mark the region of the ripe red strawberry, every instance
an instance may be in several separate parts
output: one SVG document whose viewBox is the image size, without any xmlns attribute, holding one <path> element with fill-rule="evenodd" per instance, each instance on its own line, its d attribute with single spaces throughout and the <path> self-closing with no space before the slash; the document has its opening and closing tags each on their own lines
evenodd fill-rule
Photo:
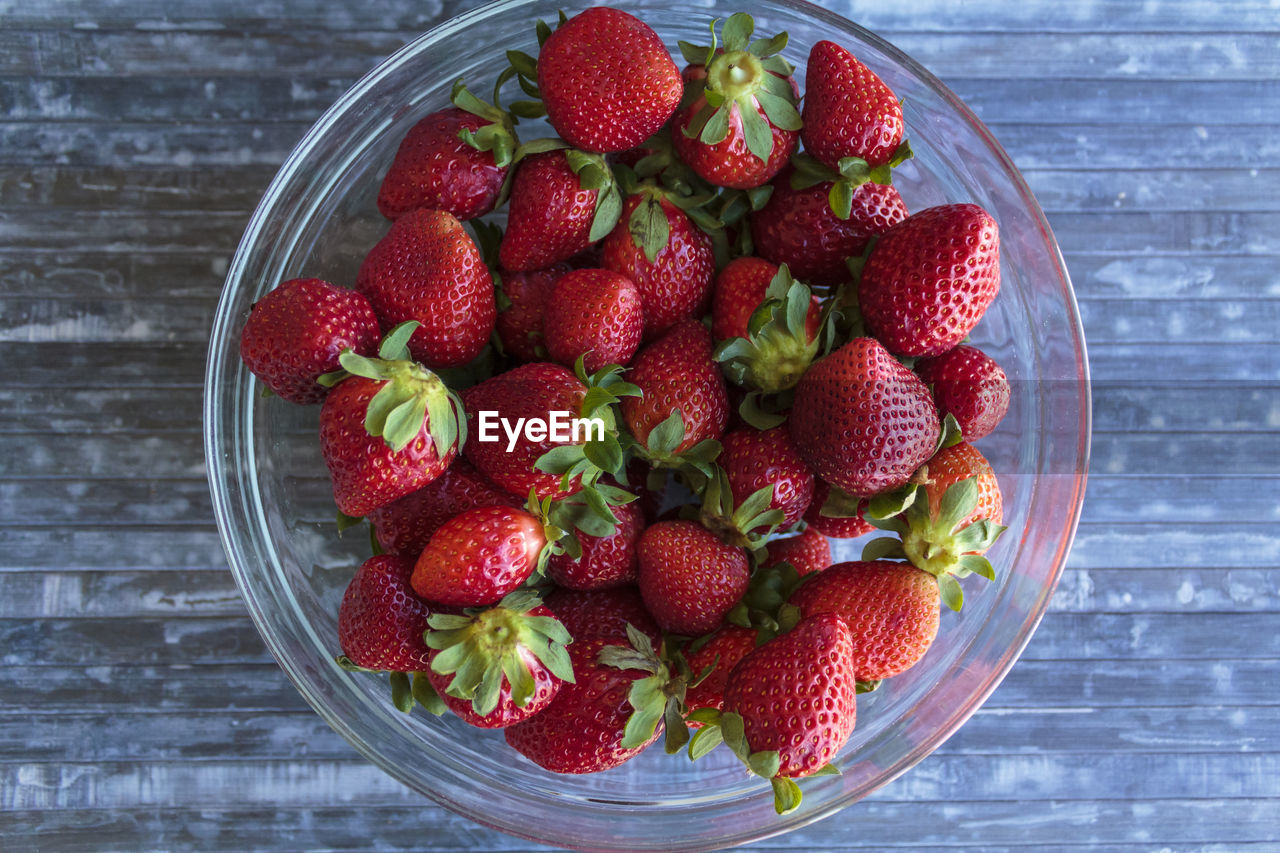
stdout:
<svg viewBox="0 0 1280 853">
<path fill-rule="evenodd" d="M 821 613 L 832 613 L 844 620 L 853 636 L 853 676 L 858 680 L 873 681 L 898 675 L 917 663 L 925 654 L 936 636 L 939 624 L 939 587 L 934 577 L 908 563 L 874 561 L 840 563 L 825 570 L 791 595 L 790 603 L 799 608 L 803 619 Z"/>
<path fill-rule="evenodd" d="M 853 508 L 854 515 L 842 516 L 821 515 L 821 511 L 831 496 L 831 487 L 820 479 L 815 479 L 814 496 L 803 518 L 811 529 L 827 537 L 834 538 L 856 538 L 871 532 L 876 528 L 864 519 L 867 506 L 867 500 L 858 500 Z"/>
<path fill-rule="evenodd" d="M 940 415 L 950 414 L 954 416 L 966 441 L 975 441 L 990 434 L 1006 414 L 1010 404 L 1011 388 L 1005 373 L 998 363 L 976 347 L 961 345 L 940 355 L 918 361 L 914 366 L 915 372 L 930 386 Z"/>
<path fill-rule="evenodd" d="M 619 522 L 613 534 L 606 537 L 596 537 L 581 532 L 577 534 L 582 550 L 581 556 L 575 560 L 567 553 L 551 555 L 547 567 L 547 575 L 560 586 L 580 590 L 595 590 L 631 584 L 638 578 L 637 542 L 644 524 L 638 501 L 612 507 Z"/>
<path fill-rule="evenodd" d="M 523 707 L 517 706 L 513 698 L 510 682 L 504 680 L 496 699 L 498 705 L 486 714 L 481 714 L 476 711 L 472 700 L 452 696 L 447 691 L 453 675 L 440 675 L 427 669 L 427 676 L 433 687 L 448 708 L 468 724 L 480 728 L 505 728 L 528 718 L 546 708 L 556 696 L 563 682 L 558 678 L 529 651 L 523 647 L 517 656 L 520 663 L 528 668 L 534 685 L 532 694 Z"/>
<path fill-rule="evenodd" d="M 712 334 L 717 342 L 736 337 L 748 338 L 748 324 L 751 316 L 764 300 L 770 284 L 779 271 L 779 265 L 762 258 L 744 255 L 730 261 L 716 276 L 712 308 Z M 820 301 L 814 296 L 806 320 L 806 334 L 811 341 L 817 337 L 820 318 Z"/>
<path fill-rule="evenodd" d="M 685 655 L 692 677 L 696 679 L 710 666 L 712 671 L 697 684 L 688 688 L 685 700 L 690 709 L 706 707 L 722 709 L 724 700 L 724 692 L 730 672 L 740 660 L 756 648 L 756 631 L 735 625 L 727 624 L 718 629 L 705 643 Z"/>
<path fill-rule="evenodd" d="M 661 729 L 659 725 L 652 738 L 638 747 L 626 748 L 621 745 L 626 725 L 633 711 L 629 696 L 632 683 L 649 674 L 639 669 L 620 669 L 598 663 L 598 656 L 602 648 L 617 643 L 613 639 L 598 637 L 577 640 L 568 647 L 575 679 L 573 684 L 564 684 L 551 704 L 537 715 L 504 730 L 506 742 L 514 749 L 536 764 L 552 772 L 577 774 L 597 772 L 618 766 L 641 752 L 656 739 Z"/>
<path fill-rule="evenodd" d="M 319 377 L 339 369 L 338 357 L 343 350 L 351 349 L 362 355 L 374 355 L 380 336 L 378 319 L 368 300 L 359 293 L 341 288 L 319 279 L 295 279 L 284 282 L 253 304 L 241 335 L 240 357 L 250 371 L 278 396 L 291 402 L 303 404 L 321 402 L 329 390 L 316 382 Z"/>
<path fill-rule="evenodd" d="M 487 506 L 467 510 L 444 523 L 433 535 L 414 566 L 412 584 L 415 591 L 425 599 L 443 604 L 473 607 L 494 604 L 521 585 L 536 569 L 547 541 L 542 522 L 524 509 L 502 506 Z"/>
<path fill-rule="evenodd" d="M 741 716 L 746 750 L 750 753 L 777 751 L 779 762 L 774 776 L 792 779 L 810 775 L 830 763 L 847 741 L 856 722 L 856 677 L 853 667 L 853 639 L 845 622 L 834 614 L 822 613 L 803 620 L 792 630 L 773 639 L 748 654 L 731 670 L 724 694 L 724 712 Z"/>
<path fill-rule="evenodd" d="M 579 356 L 584 356 L 584 367 L 588 373 L 593 373 L 608 364 L 627 364 L 640 344 L 643 325 L 642 300 L 635 284 L 626 276 L 604 269 L 577 269 L 564 274 L 553 285 L 544 309 L 543 331 L 548 352 L 553 360 L 572 367 Z"/>
<path fill-rule="evenodd" d="M 787 264 L 795 279 L 830 288 L 848 279 L 847 259 L 861 257 L 871 237 L 880 234 L 909 214 L 896 188 L 871 182 L 863 183 L 853 191 L 851 217 L 841 220 L 832 210 L 829 200 L 832 183 L 823 181 L 801 189 L 790 186 L 794 171 L 788 167 L 772 183 L 773 191 L 765 206 L 749 215 L 752 240 L 757 254 L 777 264 Z"/>
<path fill-rule="evenodd" d="M 559 136 L 583 151 L 605 152 L 622 151 L 634 147 L 659 130 L 675 110 L 683 93 L 680 73 L 659 36 L 648 25 L 628 13 L 608 7 L 596 7 L 585 10 L 562 24 L 542 45 L 537 61 L 537 84 L 551 124 Z"/>
<path fill-rule="evenodd" d="M 694 522 L 675 520 L 655 523 L 642 532 L 638 545 L 639 571 L 639 587 L 647 609 L 661 627 L 673 632 L 690 636 L 700 635 L 719 627 L 728 612 L 746 591 L 749 578 L 749 564 L 744 550 L 724 543 L 704 527 Z"/>
<path fill-rule="evenodd" d="M 820 478 L 857 497 L 871 496 L 903 485 L 936 448 L 942 427 L 927 387 L 912 372 L 896 361 L 880 343 L 870 338 L 856 338 L 812 366 L 797 385 L 789 426 L 797 450 Z"/>
<path fill-rule="evenodd" d="M 642 445 L 647 446 L 652 432 L 678 409 L 684 422 L 683 437 L 669 453 L 676 455 L 707 439 L 717 439 L 724 433 L 728 417 L 727 393 L 721 372 L 711 359 L 711 336 L 702 324 L 693 320 L 685 320 L 675 325 L 659 339 L 641 350 L 634 360 L 627 378 L 642 390 L 643 398 L 627 397 L 622 400 L 622 412 L 628 431 Z"/>
<path fill-rule="evenodd" d="M 785 561 L 792 565 L 800 576 L 816 573 L 830 567 L 832 559 L 830 544 L 826 536 L 811 526 L 795 536 L 771 540 L 767 545 L 767 556 L 763 564 L 765 568 Z"/>
<path fill-rule="evenodd" d="M 557 588 L 546 597 L 545 604 L 564 625 L 574 639 L 579 642 L 597 638 L 624 645 L 627 641 L 626 625 L 630 624 L 649 637 L 655 645 L 660 641 L 661 630 L 645 608 L 641 595 L 635 586 L 626 585 L 607 589 L 585 591 Z"/>
<path fill-rule="evenodd" d="M 499 250 L 499 260 L 504 269 L 520 272 L 542 269 L 577 255 L 613 228 L 620 208 L 620 200 L 610 174 L 602 158 L 571 150 L 557 149 L 529 155 L 518 163 L 512 183 L 508 208 L 508 223 Z"/>
<path fill-rule="evenodd" d="M 746 427 L 727 433 L 722 440 L 722 451 L 716 462 L 727 474 L 735 503 L 739 504 L 758 490 L 771 485 L 774 492 L 769 507 L 785 514 L 779 526 L 788 527 L 800 521 L 813 496 L 814 478 L 813 473 L 797 451 L 785 427 L 780 426 L 765 430 Z"/>
<path fill-rule="evenodd" d="M 868 330 L 895 354 L 910 356 L 936 356 L 954 347 L 975 327 L 999 291 L 1000 278 L 998 226 L 992 216 L 975 204 L 954 204 L 935 207 L 913 214 L 881 234 L 863 268 L 858 289 L 859 306 Z"/>
<path fill-rule="evenodd" d="M 990 463 L 979 450 L 966 442 L 962 441 L 936 453 L 928 462 L 927 477 L 923 486 L 929 502 L 931 513 L 937 514 L 946 491 L 954 484 L 970 478 L 977 478 L 977 501 L 972 511 L 958 522 L 963 525 L 978 519 L 987 519 L 996 525 L 1002 522 L 1003 501 L 998 481 Z"/>
<path fill-rule="evenodd" d="M 385 329 L 412 320 L 421 323 L 408 343 L 413 358 L 430 368 L 460 366 L 476 358 L 490 338 L 496 314 L 493 280 L 474 242 L 452 214 L 433 210 L 415 210 L 400 216 L 364 259 L 357 276 L 356 289 L 368 297 Z"/>
<path fill-rule="evenodd" d="M 532 419 L 548 421 L 552 412 L 570 412 L 576 417 L 587 391 L 586 387 L 570 369 L 558 364 L 535 362 L 499 374 L 465 390 L 462 395 L 472 438 L 464 447 L 466 458 L 489 479 L 514 496 L 526 499 L 532 487 L 540 498 L 560 497 L 578 490 L 574 482 L 567 492 L 561 493 L 561 476 L 537 470 L 534 465 L 542 455 L 562 442 L 552 441 L 550 435 L 540 441 L 531 441 L 522 429 L 510 451 L 508 437 L 500 426 L 490 428 L 495 440 L 481 440 L 482 425 L 477 414 L 481 412 L 497 412 L 497 417 L 512 425 Z"/>
<path fill-rule="evenodd" d="M 380 555 L 366 560 L 356 572 L 345 591 L 338 613 L 338 638 L 343 653 L 356 665 L 370 669 L 407 672 L 427 671 L 430 651 L 422 638 L 432 609 L 414 593 L 409 582 L 412 566 L 409 561 L 392 555 Z"/>
<path fill-rule="evenodd" d="M 643 310 L 645 339 L 651 340 L 682 320 L 701 317 L 706 311 L 710 301 L 715 272 L 715 259 L 711 237 L 693 224 L 689 216 L 661 195 L 641 193 L 626 198 L 618 222 L 602 243 L 602 265 L 632 280 L 638 289 Z M 638 231 L 634 226 L 638 214 L 648 219 L 661 216 L 665 221 L 665 229 L 658 223 L 651 245 L 635 237 Z"/>
<path fill-rule="evenodd" d="M 476 507 L 502 505 L 518 506 L 516 499 L 490 482 L 464 459 L 458 458 L 439 476 L 426 486 L 369 513 L 368 518 L 380 546 L 386 551 L 415 561 L 437 529 L 448 520 L 465 511 Z"/>
<path fill-rule="evenodd" d="M 874 167 L 888 162 L 902 141 L 904 126 L 902 110 L 895 95 L 881 79 L 843 47 L 826 40 L 814 44 L 808 59 L 801 135 L 807 152 L 828 167 L 839 172 L 839 160 L 848 157 L 861 158 Z"/>
<path fill-rule="evenodd" d="M 505 353 L 523 362 L 545 360 L 547 356 L 543 331 L 543 319 L 546 301 L 556 280 L 571 269 L 567 263 L 559 263 L 545 269 L 526 272 L 500 271 L 501 289 L 507 303 L 497 312 L 495 328 Z"/>
</svg>

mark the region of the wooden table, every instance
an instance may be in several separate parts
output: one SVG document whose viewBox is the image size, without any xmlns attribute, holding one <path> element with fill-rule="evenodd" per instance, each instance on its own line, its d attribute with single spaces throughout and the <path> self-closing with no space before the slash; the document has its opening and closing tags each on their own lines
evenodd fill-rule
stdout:
<svg viewBox="0 0 1280 853">
<path fill-rule="evenodd" d="M 9 850 L 336 849 L 514 850 L 529 846 L 437 809 L 364 762 L 305 705 L 263 648 L 226 569 L 212 519 L 201 453 L 199 398 L 207 330 L 230 254 L 271 174 L 311 122 L 359 75 L 418 32 L 470 3 L 400 0 L 363 4 L 325 0 L 0 0 L 0 656 L 0 845 Z M 1083 522 L 1058 595 L 1025 655 L 987 704 L 953 739 L 903 778 L 845 813 L 760 849 L 933 849 L 1280 850 L 1280 85 L 1280 10 L 1263 2 L 917 0 L 836 5 L 924 62 L 978 111 L 1024 171 L 1054 225 L 1078 289 L 1095 379 L 1094 460 Z"/>
</svg>

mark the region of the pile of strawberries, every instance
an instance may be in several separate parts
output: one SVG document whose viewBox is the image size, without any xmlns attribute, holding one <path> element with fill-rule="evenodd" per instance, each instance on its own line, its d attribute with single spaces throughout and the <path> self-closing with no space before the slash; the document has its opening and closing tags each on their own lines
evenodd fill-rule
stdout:
<svg viewBox="0 0 1280 853">
<path fill-rule="evenodd" d="M 402 141 L 377 198 L 390 229 L 367 253 L 352 290 L 315 279 L 286 281 L 255 304 L 242 331 L 241 358 L 274 394 L 294 403 L 320 403 L 320 440 L 343 527 L 368 519 L 375 553 L 354 574 L 339 611 L 340 664 L 389 674 L 396 706 L 454 713 L 475 727 L 502 728 L 512 749 L 552 772 L 587 773 L 619 766 L 665 734 L 665 749 L 696 759 L 722 743 L 771 785 L 780 813 L 799 806 L 797 779 L 825 772 L 854 729 L 856 696 L 918 663 L 938 632 L 941 603 L 958 610 L 965 575 L 995 576 L 984 554 L 1001 532 L 1002 497 L 990 464 L 970 442 L 989 434 L 1008 410 L 1010 387 L 999 365 L 965 341 L 999 291 L 998 225 L 980 206 L 958 203 L 910 213 L 891 183 L 893 168 L 910 156 L 900 104 L 886 84 L 843 47 L 822 40 L 809 53 L 804 98 L 785 59 L 786 34 L 755 38 L 750 16 L 733 14 L 702 48 L 682 42 L 683 72 L 652 28 L 624 11 L 600 6 L 538 29 L 538 56 L 512 51 L 489 104 L 457 83 L 451 107 L 424 117 Z M 867 542 L 860 561 L 833 565 L 828 538 L 857 538 L 878 528 L 888 535 Z M 516 124 L 545 116 L 557 137 L 519 141 Z M 501 89 L 514 80 L 525 98 L 500 108 Z M 481 218 L 505 208 L 505 229 Z M 573 432 L 553 427 L 560 416 L 576 418 Z"/>
</svg>

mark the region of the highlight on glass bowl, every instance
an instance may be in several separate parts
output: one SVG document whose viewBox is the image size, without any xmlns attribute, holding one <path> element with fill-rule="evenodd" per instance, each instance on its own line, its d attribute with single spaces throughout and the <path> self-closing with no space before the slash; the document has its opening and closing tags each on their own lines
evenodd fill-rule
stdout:
<svg viewBox="0 0 1280 853">
<path fill-rule="evenodd" d="M 921 65 L 859 26 L 809 3 L 773 0 L 735 10 L 642 0 L 610 6 L 513 0 L 470 11 L 427 33 L 369 72 L 315 124 L 273 180 L 234 257 L 215 320 L 207 370 L 205 444 L 216 515 L 234 576 L 264 640 L 308 702 L 367 758 L 423 795 L 488 826 L 539 842 L 584 849 L 693 850 L 721 848 L 792 830 L 853 804 L 926 757 L 979 707 L 1014 663 L 1045 609 L 1075 533 L 1087 464 L 1090 407 L 1084 344 L 1068 275 L 1040 207 L 990 132 Z"/>
</svg>

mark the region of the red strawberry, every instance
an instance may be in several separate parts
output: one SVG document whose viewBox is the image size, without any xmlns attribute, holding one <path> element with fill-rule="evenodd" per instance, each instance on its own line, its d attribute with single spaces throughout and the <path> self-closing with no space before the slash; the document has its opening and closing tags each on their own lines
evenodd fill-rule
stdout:
<svg viewBox="0 0 1280 853">
<path fill-rule="evenodd" d="M 964 440 L 936 453 L 928 462 L 927 477 L 923 486 L 928 499 L 931 513 L 937 515 L 945 492 L 958 482 L 976 477 L 977 501 L 971 512 L 958 522 L 963 525 L 978 519 L 987 519 L 996 524 L 1002 523 L 1003 501 L 997 478 L 990 463 L 980 451 Z"/>
<path fill-rule="evenodd" d="M 939 589 L 935 578 L 907 563 L 875 561 L 841 563 L 830 567 L 802 586 L 791 596 L 790 603 L 799 608 L 803 619 L 821 613 L 833 613 L 845 621 L 853 637 L 853 669 L 856 680 L 872 681 L 899 675 L 919 661 L 933 642 L 939 626 Z"/>
<path fill-rule="evenodd" d="M 847 516 L 822 515 L 822 510 L 831 496 L 831 486 L 820 479 L 815 479 L 814 495 L 810 505 L 802 519 L 815 531 L 829 538 L 856 538 L 871 532 L 876 528 L 864 519 L 868 501 L 854 499 L 854 507 L 844 507 L 853 513 Z M 841 495 L 842 503 L 848 503 L 848 495 Z"/>
<path fill-rule="evenodd" d="M 1007 413 L 1011 394 L 1010 384 L 1003 369 L 991 358 L 976 347 L 961 345 L 940 355 L 918 361 L 914 366 L 915 372 L 930 386 L 940 414 L 954 416 L 966 441 L 975 441 L 990 434 Z"/>
<path fill-rule="evenodd" d="M 993 218 L 977 204 L 954 204 L 935 207 L 913 214 L 881 234 L 863 268 L 858 289 L 859 306 L 868 330 L 893 353 L 910 356 L 936 356 L 954 347 L 975 327 L 999 291 L 1000 279 L 998 226 Z"/>
<path fill-rule="evenodd" d="M 767 556 L 764 562 L 766 568 L 781 562 L 788 562 L 796 569 L 798 574 L 802 576 L 822 571 L 831 565 L 832 558 L 830 544 L 826 536 L 811 527 L 794 536 L 772 540 L 767 545 Z"/>
<path fill-rule="evenodd" d="M 410 319 L 421 323 L 408 344 L 414 359 L 431 368 L 460 366 L 476 358 L 490 338 L 496 313 L 492 278 L 475 244 L 454 215 L 436 210 L 415 210 L 400 216 L 364 259 L 357 276 L 356 288 L 368 297 L 386 330 Z"/>
<path fill-rule="evenodd" d="M 853 639 L 845 622 L 834 614 L 822 613 L 803 620 L 792 630 L 773 639 L 748 654 L 731 670 L 724 695 L 724 712 L 741 716 L 746 753 L 778 752 L 778 764 L 773 776 L 790 779 L 808 776 L 829 764 L 846 742 L 856 722 L 856 677 L 853 666 Z"/>
<path fill-rule="evenodd" d="M 501 289 L 507 304 L 497 312 L 495 329 L 506 353 L 523 362 L 539 361 L 547 359 L 543 331 L 543 319 L 546 301 L 556 280 L 570 270 L 569 264 L 560 263 L 542 270 L 523 272 L 500 271 Z"/>
<path fill-rule="evenodd" d="M 861 257 L 871 237 L 881 233 L 907 216 L 907 210 L 896 188 L 871 182 L 863 183 L 853 191 L 850 217 L 842 220 L 833 212 L 829 199 L 832 183 L 823 181 L 801 189 L 792 188 L 793 169 L 787 168 L 772 183 L 773 191 L 764 207 L 750 214 L 751 235 L 755 250 L 760 256 L 778 264 L 787 264 L 794 278 L 818 285 L 832 287 L 848 279 L 847 259 Z"/>
<path fill-rule="evenodd" d="M 552 772 L 577 774 L 597 772 L 615 767 L 634 757 L 657 738 L 661 725 L 649 741 L 638 747 L 626 748 L 621 746 L 626 724 L 633 710 L 628 696 L 633 682 L 648 675 L 643 669 L 617 669 L 597 662 L 601 649 L 618 641 L 599 637 L 577 640 L 568 647 L 575 679 L 573 684 L 564 684 L 550 706 L 534 716 L 504 730 L 506 742 L 514 749 L 536 764 Z"/>
<path fill-rule="evenodd" d="M 606 537 L 596 537 L 581 532 L 577 534 L 582 550 L 581 556 L 575 560 L 566 553 L 551 555 L 547 567 L 547 575 L 560 586 L 580 590 L 601 589 L 635 583 L 638 571 L 637 542 L 644 523 L 638 501 L 612 507 L 619 522 L 613 534 Z"/>
<path fill-rule="evenodd" d="M 535 470 L 535 464 L 542 455 L 560 443 L 551 440 L 550 435 L 540 441 L 531 441 L 522 429 L 510 451 L 508 437 L 500 426 L 491 427 L 492 440 L 482 440 L 484 429 L 478 413 L 491 412 L 511 425 L 531 419 L 549 421 L 552 412 L 569 412 L 576 417 L 587 391 L 586 387 L 569 369 L 557 364 L 537 362 L 521 366 L 486 380 L 464 391 L 463 398 L 472 439 L 464 446 L 465 457 L 493 482 L 514 496 L 526 498 L 531 488 L 536 490 L 539 498 L 560 497 L 578 490 L 576 483 L 572 483 L 569 492 L 561 493 L 561 476 Z"/>
<path fill-rule="evenodd" d="M 722 451 L 716 462 L 727 474 L 735 503 L 740 504 L 759 489 L 772 486 L 773 493 L 769 508 L 782 511 L 784 517 L 778 526 L 788 527 L 800 521 L 813 496 L 814 476 L 794 446 L 784 425 L 765 430 L 746 427 L 726 434 L 722 440 Z"/>
<path fill-rule="evenodd" d="M 792 68 L 775 52 L 785 47 L 786 35 L 767 40 L 750 41 L 755 27 L 750 15 L 739 12 L 728 19 L 723 28 L 724 46 L 719 50 L 684 48 L 686 58 L 704 63 L 704 73 L 691 72 L 685 79 L 692 78 L 685 104 L 676 115 L 672 137 L 679 157 L 707 182 L 724 187 L 750 189 L 768 182 L 787 162 L 796 149 L 802 120 L 796 106 L 796 87 L 790 76 Z"/>
<path fill-rule="evenodd" d="M 779 271 L 778 265 L 762 258 L 744 255 L 731 261 L 717 274 L 712 305 L 712 334 L 717 342 L 736 337 L 748 338 L 748 324 L 752 315 L 765 299 L 768 288 Z M 810 340 L 816 338 L 819 330 L 820 306 L 818 298 L 813 297 L 806 319 L 806 332 Z"/>
<path fill-rule="evenodd" d="M 356 665 L 370 669 L 400 672 L 427 671 L 430 651 L 422 638 L 432 609 L 414 593 L 409 584 L 412 565 L 409 561 L 389 554 L 367 559 L 356 572 L 345 591 L 338 613 L 338 637 L 343 653 Z"/>
<path fill-rule="evenodd" d="M 464 459 L 455 459 L 443 473 L 426 486 L 373 511 L 367 516 L 379 544 L 387 552 L 416 560 L 436 530 L 449 519 L 469 509 L 494 505 L 517 506 L 516 499 L 491 483 Z"/>
<path fill-rule="evenodd" d="M 641 445 L 648 446 L 651 433 L 678 409 L 684 422 L 683 437 L 668 453 L 676 455 L 707 439 L 717 439 L 724 433 L 728 417 L 727 393 L 721 373 L 711 358 L 711 338 L 705 327 L 695 320 L 686 320 L 677 324 L 658 340 L 641 350 L 634 360 L 627 379 L 642 390 L 643 398 L 627 397 L 622 400 L 622 413 L 629 432 Z"/>
<path fill-rule="evenodd" d="M 856 497 L 875 495 L 903 485 L 936 448 L 942 426 L 925 383 L 894 359 L 874 338 L 856 338 L 809 368 L 797 386 L 789 426 L 796 448 L 818 477 Z"/>
<path fill-rule="evenodd" d="M 241 335 L 240 357 L 250 371 L 278 396 L 291 402 L 304 404 L 322 401 L 329 389 L 317 383 L 319 376 L 339 370 L 338 357 L 343 350 L 351 349 L 362 355 L 374 355 L 380 336 L 378 320 L 368 300 L 359 293 L 341 288 L 319 279 L 296 279 L 286 281 L 254 303 Z"/>
<path fill-rule="evenodd" d="M 816 43 L 810 51 L 807 67 L 802 136 L 806 150 L 827 167 L 839 171 L 839 160 L 848 157 L 858 157 L 875 167 L 889 162 L 903 138 L 904 122 L 901 108 L 895 95 L 880 78 L 845 49 L 825 39 Z"/>
<path fill-rule="evenodd" d="M 542 522 L 530 513 L 518 508 L 502 506 L 489 506 L 470 509 L 447 521 L 435 532 L 415 564 L 412 580 L 413 589 L 425 599 L 443 604 L 471 607 L 494 604 L 521 585 L 536 569 L 547 541 Z"/>
<path fill-rule="evenodd" d="M 635 586 L 626 585 L 607 589 L 585 591 L 557 588 L 546 597 L 545 604 L 564 625 L 576 641 L 600 638 L 619 644 L 627 644 L 626 624 L 630 624 L 649 637 L 655 645 L 659 642 L 662 632 L 645 608 L 641 595 Z"/>
<path fill-rule="evenodd" d="M 602 158 L 571 150 L 557 149 L 529 155 L 518 163 L 512 183 L 508 208 L 508 223 L 499 250 L 499 259 L 503 268 L 518 272 L 542 269 L 573 257 L 604 236 L 616 223 L 621 204 L 609 171 Z"/>
<path fill-rule="evenodd" d="M 639 291 L 643 312 L 645 339 L 652 339 L 679 321 L 699 317 L 707 311 L 715 273 L 714 250 L 709 236 L 693 224 L 689 216 L 661 195 L 644 192 L 626 198 L 618 223 L 602 242 L 602 265 L 632 280 Z"/>
<path fill-rule="evenodd" d="M 604 269 L 577 269 L 564 274 L 553 285 L 544 310 L 543 329 L 547 349 L 552 359 L 572 367 L 579 356 L 585 356 L 584 365 L 587 373 L 593 373 L 608 364 L 627 364 L 640 344 L 643 322 L 640 294 L 635 284 L 626 276 Z"/>
<path fill-rule="evenodd" d="M 746 591 L 749 577 L 749 564 L 744 550 L 724 543 L 698 523 L 677 520 L 660 522 L 650 526 L 641 535 L 638 546 L 639 570 L 639 587 L 647 609 L 661 627 L 672 632 L 692 636 L 703 634 L 719 626 L 728 612 Z"/>
<path fill-rule="evenodd" d="M 608 7 L 596 7 L 585 10 L 562 24 L 542 45 L 537 61 L 537 84 L 551 124 L 559 136 L 583 151 L 607 152 L 622 151 L 634 147 L 659 130 L 675 110 L 683 92 L 680 73 L 659 36 L 648 25 L 628 13 Z"/>
<path fill-rule="evenodd" d="M 712 671 L 697 684 L 688 688 L 685 700 L 690 709 L 705 707 L 722 709 L 724 700 L 724 691 L 730 672 L 740 660 L 756 648 L 756 631 L 735 625 L 724 625 L 709 637 L 708 641 L 685 655 L 692 677 L 696 679 L 710 666 Z"/>
</svg>

